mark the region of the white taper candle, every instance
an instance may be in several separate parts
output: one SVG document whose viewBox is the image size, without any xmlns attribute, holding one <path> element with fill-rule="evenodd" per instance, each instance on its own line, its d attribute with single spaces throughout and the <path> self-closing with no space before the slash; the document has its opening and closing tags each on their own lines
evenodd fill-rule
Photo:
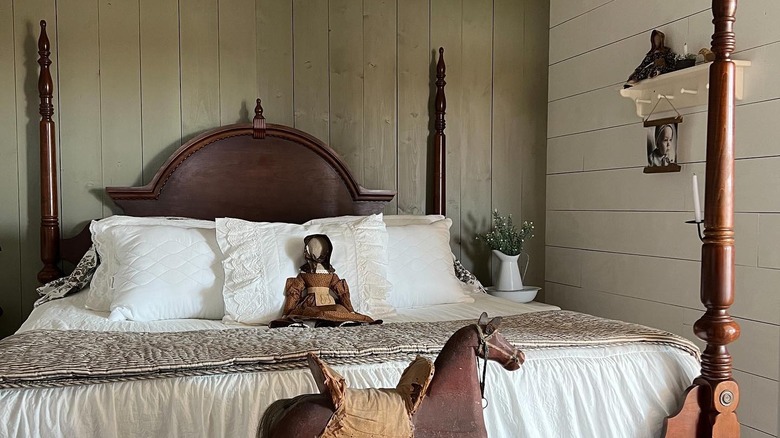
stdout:
<svg viewBox="0 0 780 438">
<path fill-rule="evenodd" d="M 702 222 L 702 213 L 700 205 L 698 185 L 697 175 L 693 174 L 692 180 L 693 192 L 693 197 L 695 220 L 697 222 Z"/>
<path fill-rule="evenodd" d="M 687 43 L 684 43 L 683 52 L 684 52 L 683 54 L 687 56 L 688 54 L 688 48 Z"/>
</svg>

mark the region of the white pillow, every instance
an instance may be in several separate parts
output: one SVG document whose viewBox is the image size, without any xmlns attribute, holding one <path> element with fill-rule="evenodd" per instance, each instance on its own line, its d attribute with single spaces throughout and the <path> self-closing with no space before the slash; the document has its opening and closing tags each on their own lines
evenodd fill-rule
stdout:
<svg viewBox="0 0 780 438">
<path fill-rule="evenodd" d="M 428 224 L 395 226 L 387 228 L 389 238 L 388 249 L 388 277 L 393 287 L 387 300 L 397 309 L 420 307 L 439 304 L 473 302 L 473 297 L 469 296 L 463 284 L 455 274 L 453 266 L 453 257 L 450 246 L 450 235 L 449 230 L 452 223 L 451 219 L 444 219 Z"/>
<path fill-rule="evenodd" d="M 90 228 L 93 243 L 98 254 L 100 262 L 91 281 L 85 306 L 90 309 L 97 311 L 106 312 L 110 311 L 111 304 L 113 297 L 113 287 L 114 276 L 118 268 L 116 257 L 117 251 L 115 247 L 116 243 L 123 241 L 125 232 L 129 231 L 133 227 L 141 226 L 152 227 L 162 225 L 187 229 L 194 229 L 198 228 L 214 230 L 215 226 L 214 221 L 178 218 L 152 217 L 136 217 L 116 215 L 97 221 L 92 221 Z M 117 232 L 108 232 L 117 227 Z"/>
<path fill-rule="evenodd" d="M 113 278 L 113 295 L 109 319 L 117 321 L 125 320 L 146 321 L 193 318 L 210 319 L 221 319 L 224 315 L 222 258 L 213 229 L 197 228 L 187 228 L 165 225 L 148 226 L 126 225 L 111 227 L 107 232 L 113 239 L 114 260 L 117 268 Z"/>
<path fill-rule="evenodd" d="M 346 279 L 350 289 L 351 302 L 356 311 L 378 318 L 393 314 L 393 310 L 386 301 L 390 286 L 387 277 L 387 233 L 380 215 L 372 215 L 349 222 L 314 225 L 302 225 L 278 223 L 256 223 L 235 219 L 217 219 L 217 240 L 224 255 L 225 282 L 223 292 L 225 308 L 225 322 L 236 322 L 250 324 L 265 324 L 280 317 L 284 301 L 284 287 L 287 278 L 296 277 L 303 262 L 303 238 L 310 234 L 327 234 L 334 246 L 331 262 L 339 278 Z"/>
</svg>

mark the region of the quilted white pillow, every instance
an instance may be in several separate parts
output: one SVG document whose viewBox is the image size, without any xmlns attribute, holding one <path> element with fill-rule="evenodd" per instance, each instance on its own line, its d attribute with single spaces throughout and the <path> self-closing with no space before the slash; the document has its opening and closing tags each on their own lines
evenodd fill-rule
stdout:
<svg viewBox="0 0 780 438">
<path fill-rule="evenodd" d="M 85 306 L 90 309 L 97 311 L 106 312 L 110 311 L 114 291 L 113 287 L 114 277 L 118 268 L 118 263 L 116 259 L 117 250 L 116 245 L 126 240 L 125 233 L 139 226 L 149 227 L 166 226 L 187 229 L 215 229 L 215 223 L 211 221 L 181 218 L 151 217 L 136 217 L 117 215 L 100 220 L 92 221 L 90 227 L 93 244 L 98 254 L 100 262 L 91 281 Z"/>
<path fill-rule="evenodd" d="M 349 222 L 315 225 L 303 225 L 279 223 L 255 223 L 237 219 L 223 218 L 217 219 L 217 240 L 224 255 L 223 263 L 225 278 L 223 293 L 225 308 L 225 322 L 236 322 L 250 324 L 265 324 L 280 317 L 284 301 L 284 287 L 287 278 L 296 277 L 303 262 L 303 238 L 310 234 L 327 234 L 334 246 L 331 262 L 340 278 L 346 279 L 349 286 L 352 304 L 356 311 L 377 318 L 391 315 L 394 309 L 385 302 L 390 286 L 387 277 L 387 233 L 381 215 L 372 215 Z"/>
<path fill-rule="evenodd" d="M 156 320 L 193 318 L 208 319 L 220 319 L 225 315 L 222 295 L 223 283 L 222 256 L 216 241 L 214 229 L 186 228 L 166 225 L 148 226 L 115 226 L 108 230 L 108 234 L 113 236 L 113 246 L 117 270 L 113 278 L 113 295 L 109 320 L 152 321 Z"/>
<path fill-rule="evenodd" d="M 396 309 L 419 307 L 440 304 L 470 302 L 475 301 L 466 291 L 461 281 L 456 277 L 453 267 L 453 257 L 450 246 L 450 235 L 449 230 L 452 223 L 451 219 L 445 219 L 426 224 L 419 224 L 387 227 L 389 237 L 388 250 L 389 268 L 388 277 L 393 287 L 388 300 Z"/>
</svg>

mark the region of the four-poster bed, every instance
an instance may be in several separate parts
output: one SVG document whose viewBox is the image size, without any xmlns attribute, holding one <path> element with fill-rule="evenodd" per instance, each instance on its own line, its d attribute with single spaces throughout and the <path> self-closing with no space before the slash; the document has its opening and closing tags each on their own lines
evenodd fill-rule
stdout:
<svg viewBox="0 0 780 438">
<path fill-rule="evenodd" d="M 303 132 L 288 127 L 266 123 L 258 100 L 253 123 L 219 127 L 196 137 L 174 152 L 146 187 L 107 188 L 108 195 L 130 216 L 177 216 L 211 220 L 225 215 L 249 220 L 300 223 L 317 218 L 377 213 L 394 196 L 394 192 L 363 189 L 342 161 L 327 145 Z M 713 0 L 714 27 L 713 50 L 717 57 L 711 68 L 708 131 L 705 230 L 702 252 L 702 301 L 708 309 L 695 326 L 696 334 L 708 343 L 701 360 L 701 374 L 688 390 L 680 413 L 664 421 L 666 437 L 739 436 L 739 427 L 735 413 L 739 398 L 738 388 L 731 375 L 731 361 L 726 346 L 738 337 L 739 327 L 727 313 L 734 294 L 733 180 L 734 134 L 734 66 L 729 57 L 734 47 L 733 23 L 737 0 Z M 41 256 L 44 266 L 38 276 L 41 283 L 63 277 L 59 265 L 62 259 L 76 264 L 90 246 L 90 235 L 87 229 L 74 238 L 61 240 L 59 230 L 56 155 L 53 115 L 53 85 L 49 71 L 51 50 L 43 21 L 39 43 L 41 115 L 41 185 L 42 189 Z M 434 134 L 433 214 L 445 214 L 445 65 L 441 48 L 436 70 L 436 86 Z M 299 202 L 313 187 L 328 195 L 318 202 L 308 203 Z M 666 350 L 642 350 L 642 354 L 662 360 Z M 637 386 L 652 385 L 655 370 L 646 370 L 650 380 Z M 672 355 L 682 370 L 686 368 L 678 352 Z M 681 371 L 673 379 L 688 381 L 689 375 Z M 301 184 L 299 175 L 311 176 L 311 181 Z M 666 415 L 683 399 L 679 396 Z M 548 397 L 557 392 L 550 387 Z M 511 385 L 505 379 L 498 384 Z M 532 356 L 527 365 L 533 366 Z"/>
</svg>

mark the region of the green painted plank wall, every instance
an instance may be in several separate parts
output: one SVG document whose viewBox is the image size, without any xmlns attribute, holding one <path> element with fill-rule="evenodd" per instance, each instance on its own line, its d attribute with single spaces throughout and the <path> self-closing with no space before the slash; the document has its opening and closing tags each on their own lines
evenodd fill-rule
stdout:
<svg viewBox="0 0 780 438">
<path fill-rule="evenodd" d="M 489 283 L 489 253 L 473 244 L 474 233 L 485 230 L 492 207 L 520 216 L 531 210 L 523 206 L 544 204 L 544 162 L 519 163 L 522 157 L 545 157 L 540 145 L 518 141 L 522 126 L 540 126 L 544 138 L 546 113 L 529 109 L 543 107 L 547 96 L 528 92 L 522 70 L 536 72 L 534 86 L 546 82 L 547 26 L 528 27 L 527 23 L 548 21 L 549 1 L 431 0 L 127 0 L 0 0 L 0 257 L 0 337 L 13 333 L 31 310 L 39 265 L 39 197 L 36 39 L 39 19 L 48 19 L 54 63 L 55 106 L 60 164 L 62 233 L 69 236 L 93 218 L 111 214 L 114 208 L 101 192 L 103 186 L 147 183 L 174 148 L 206 129 L 251 118 L 255 98 L 262 97 L 268 121 L 296 126 L 327 142 L 344 157 L 363 186 L 397 190 L 399 194 L 385 213 L 424 214 L 428 198 L 432 88 L 436 48 L 445 46 L 448 65 L 448 215 L 453 218 L 453 251 Z M 542 278 L 545 255 L 534 253 L 531 278 Z M 521 192 L 514 183 L 541 175 L 541 183 Z M 530 218 L 544 225 L 543 209 Z"/>
</svg>

